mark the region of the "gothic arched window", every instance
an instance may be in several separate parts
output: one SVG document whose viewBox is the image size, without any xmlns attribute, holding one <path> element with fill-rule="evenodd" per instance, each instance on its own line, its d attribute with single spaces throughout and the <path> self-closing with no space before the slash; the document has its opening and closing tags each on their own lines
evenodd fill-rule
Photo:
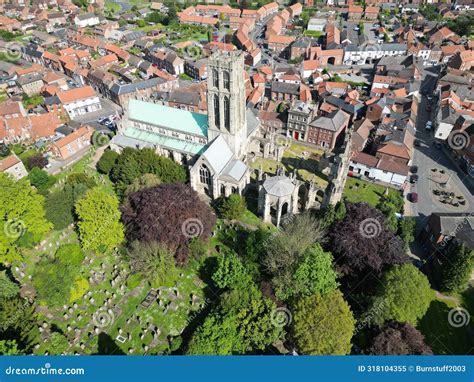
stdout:
<svg viewBox="0 0 474 382">
<path fill-rule="evenodd" d="M 219 75 L 217 70 L 215 69 L 214 68 L 212 72 L 213 74 L 213 86 L 217 88 L 219 87 Z"/>
<path fill-rule="evenodd" d="M 211 183 L 211 175 L 209 170 L 205 164 L 202 164 L 199 171 L 200 177 L 200 182 L 203 184 L 210 185 Z"/>
<path fill-rule="evenodd" d="M 219 97 L 216 93 L 214 96 L 214 116 L 215 124 L 218 128 L 220 125 L 220 118 Z"/>
<path fill-rule="evenodd" d="M 224 87 L 226 90 L 230 90 L 230 77 L 229 72 L 225 71 L 223 73 L 223 81 Z"/>
<path fill-rule="evenodd" d="M 229 99 L 228 97 L 224 97 L 224 127 L 228 130 L 230 131 L 230 104 Z"/>
</svg>

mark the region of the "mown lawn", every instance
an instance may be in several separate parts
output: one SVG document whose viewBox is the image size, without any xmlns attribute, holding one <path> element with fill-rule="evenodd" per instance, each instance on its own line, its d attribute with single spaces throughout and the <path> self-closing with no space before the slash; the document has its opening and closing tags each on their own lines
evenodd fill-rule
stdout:
<svg viewBox="0 0 474 382">
<path fill-rule="evenodd" d="M 380 185 L 357 179 L 348 177 L 346 183 L 343 195 L 347 201 L 352 203 L 365 202 L 375 207 L 378 203 L 380 199 L 383 195 L 386 189 L 386 187 Z M 389 188 L 389 193 L 398 193 L 396 189 Z"/>
</svg>

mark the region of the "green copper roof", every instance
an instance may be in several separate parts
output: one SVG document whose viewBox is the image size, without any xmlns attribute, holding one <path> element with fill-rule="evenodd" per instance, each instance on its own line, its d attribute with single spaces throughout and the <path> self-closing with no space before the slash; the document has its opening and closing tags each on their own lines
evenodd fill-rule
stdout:
<svg viewBox="0 0 474 382">
<path fill-rule="evenodd" d="M 155 145 L 172 150 L 190 154 L 200 154 L 204 151 L 205 145 L 181 140 L 170 137 L 166 137 L 158 134 L 135 128 L 131 127 L 126 128 L 123 134 L 127 137 L 133 138 L 139 140 Z"/>
<path fill-rule="evenodd" d="M 129 118 L 133 120 L 181 132 L 187 134 L 192 134 L 198 136 L 207 137 L 208 125 L 208 117 L 205 115 L 165 106 L 133 99 L 129 99 Z"/>
</svg>

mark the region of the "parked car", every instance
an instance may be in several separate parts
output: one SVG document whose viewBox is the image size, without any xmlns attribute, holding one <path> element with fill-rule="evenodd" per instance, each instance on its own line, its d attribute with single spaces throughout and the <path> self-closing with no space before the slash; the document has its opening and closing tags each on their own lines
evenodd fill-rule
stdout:
<svg viewBox="0 0 474 382">
<path fill-rule="evenodd" d="M 413 203 L 417 203 L 418 201 L 418 194 L 415 192 L 411 193 L 409 193 L 408 196 L 408 200 L 412 202 Z"/>
<path fill-rule="evenodd" d="M 411 166 L 410 170 L 412 174 L 416 174 L 418 171 L 418 166 L 416 165 L 412 165 L 414 166 Z"/>
</svg>

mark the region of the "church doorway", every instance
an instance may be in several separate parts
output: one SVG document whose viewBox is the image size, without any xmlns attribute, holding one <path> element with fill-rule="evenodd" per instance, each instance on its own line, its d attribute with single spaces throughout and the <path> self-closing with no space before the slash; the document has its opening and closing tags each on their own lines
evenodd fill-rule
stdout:
<svg viewBox="0 0 474 382">
<path fill-rule="evenodd" d="M 308 190 L 306 186 L 305 185 L 301 185 L 298 191 L 298 208 L 300 212 L 303 212 L 306 208 L 306 207 L 308 200 Z"/>
<path fill-rule="evenodd" d="M 272 223 L 275 224 L 277 223 L 277 216 L 278 212 L 275 206 L 271 206 L 270 209 L 270 215 Z"/>
</svg>

